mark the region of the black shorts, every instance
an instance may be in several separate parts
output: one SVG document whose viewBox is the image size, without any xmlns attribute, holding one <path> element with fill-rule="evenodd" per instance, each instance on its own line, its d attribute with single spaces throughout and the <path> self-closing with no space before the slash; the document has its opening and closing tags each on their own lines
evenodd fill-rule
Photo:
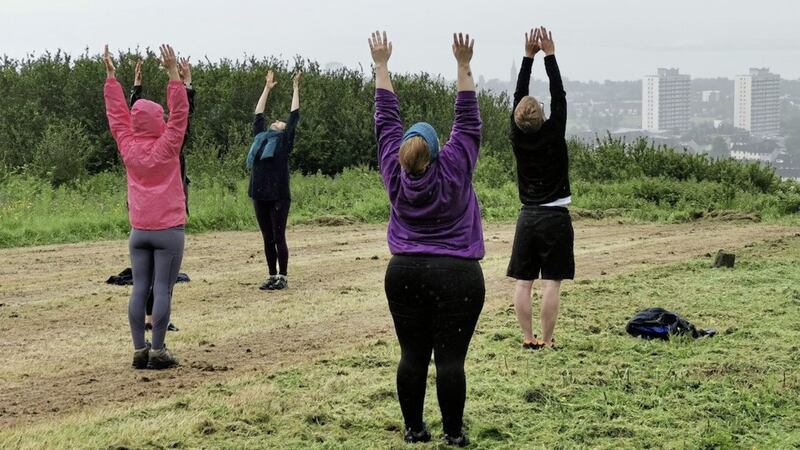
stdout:
<svg viewBox="0 0 800 450">
<path fill-rule="evenodd" d="M 575 272 L 574 254 L 573 250 L 574 232 L 568 209 L 561 207 L 524 206 L 520 212 L 517 224 L 510 263 L 507 272 L 507 276 L 520 280 L 530 280 L 539 279 L 554 280 L 573 279 Z"/>
</svg>

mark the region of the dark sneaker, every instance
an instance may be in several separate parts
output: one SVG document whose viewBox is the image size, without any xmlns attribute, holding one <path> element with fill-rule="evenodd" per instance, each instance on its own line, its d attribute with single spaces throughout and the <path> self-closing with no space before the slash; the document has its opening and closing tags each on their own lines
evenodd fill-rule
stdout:
<svg viewBox="0 0 800 450">
<path fill-rule="evenodd" d="M 404 442 L 410 443 L 429 442 L 431 439 L 431 435 L 427 428 L 427 424 L 423 421 L 422 430 L 420 431 L 413 431 L 410 427 L 405 429 L 404 436 Z"/>
<path fill-rule="evenodd" d="M 470 441 L 464 431 L 462 430 L 461 434 L 456 437 L 452 437 L 446 434 L 445 433 L 444 438 L 445 444 L 452 446 L 461 447 L 466 447 L 470 445 Z"/>
<path fill-rule="evenodd" d="M 146 369 L 148 364 L 149 357 L 149 353 L 151 348 L 149 341 L 144 348 L 140 349 L 134 351 L 133 361 L 131 367 L 134 369 Z"/>
<path fill-rule="evenodd" d="M 172 331 L 176 332 L 179 331 L 179 328 L 175 326 L 172 322 L 170 322 L 167 327 L 167 331 Z M 150 323 L 146 323 L 145 326 L 145 330 L 148 331 L 152 331 L 153 327 L 154 326 Z"/>
<path fill-rule="evenodd" d="M 267 289 L 272 290 L 279 290 L 286 289 L 288 286 L 288 281 L 286 277 L 282 275 L 278 275 L 275 282 L 274 282 L 270 288 Z"/>
<path fill-rule="evenodd" d="M 272 275 L 258 288 L 261 290 L 271 290 L 273 285 L 274 285 L 277 280 L 277 276 L 276 275 Z"/>
<path fill-rule="evenodd" d="M 149 359 L 147 365 L 147 369 L 158 370 L 164 369 L 176 366 L 178 365 L 178 361 L 169 351 L 165 345 L 161 350 L 150 349 L 149 354 Z"/>
</svg>

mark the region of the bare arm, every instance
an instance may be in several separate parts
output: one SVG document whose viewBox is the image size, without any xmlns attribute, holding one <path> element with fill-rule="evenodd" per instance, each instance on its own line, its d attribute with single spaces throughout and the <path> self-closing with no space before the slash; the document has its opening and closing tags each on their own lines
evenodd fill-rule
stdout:
<svg viewBox="0 0 800 450">
<path fill-rule="evenodd" d="M 264 89 L 259 99 L 255 109 L 255 115 L 262 114 L 265 110 L 268 97 L 271 90 L 278 83 L 274 79 L 274 74 L 272 70 L 269 70 L 266 77 L 266 81 Z"/>
<path fill-rule="evenodd" d="M 467 91 L 476 91 L 476 87 L 470 66 L 470 62 L 473 54 L 474 40 L 470 40 L 469 33 L 465 36 L 461 33 L 455 34 L 454 32 L 452 49 L 458 65 L 458 73 L 457 88 L 458 92 Z"/>
<path fill-rule="evenodd" d="M 376 89 L 383 89 L 394 93 L 388 68 L 388 61 L 391 56 L 392 50 L 392 43 L 388 41 L 385 30 L 382 34 L 376 30 L 368 40 L 372 56 L 374 62 Z"/>
<path fill-rule="evenodd" d="M 293 92 L 292 103 L 290 112 L 296 111 L 300 108 L 299 89 L 299 83 L 301 76 L 301 72 L 297 71 L 293 77 Z"/>
</svg>

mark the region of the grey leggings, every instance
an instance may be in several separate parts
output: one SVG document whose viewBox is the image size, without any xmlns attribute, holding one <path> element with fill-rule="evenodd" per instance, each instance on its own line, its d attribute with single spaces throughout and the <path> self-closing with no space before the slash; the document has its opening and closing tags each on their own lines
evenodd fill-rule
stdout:
<svg viewBox="0 0 800 450">
<path fill-rule="evenodd" d="M 129 241 L 133 280 L 133 290 L 129 303 L 128 314 L 134 348 L 139 349 L 146 347 L 145 334 L 145 311 L 151 285 L 154 298 L 153 313 L 152 346 L 155 350 L 163 348 L 166 333 L 170 318 L 172 291 L 181 265 L 184 249 L 184 228 L 181 226 L 163 230 L 151 231 L 132 229 Z"/>
</svg>

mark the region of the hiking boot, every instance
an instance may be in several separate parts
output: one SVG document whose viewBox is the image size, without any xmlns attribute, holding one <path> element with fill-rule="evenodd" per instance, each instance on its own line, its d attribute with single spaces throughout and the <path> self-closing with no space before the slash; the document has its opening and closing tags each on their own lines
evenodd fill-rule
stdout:
<svg viewBox="0 0 800 450">
<path fill-rule="evenodd" d="M 410 443 L 429 442 L 431 439 L 431 435 L 428 430 L 426 422 L 423 422 L 421 431 L 414 431 L 409 427 L 406 428 L 404 434 L 404 442 Z"/>
<path fill-rule="evenodd" d="M 178 361 L 169 351 L 165 345 L 161 350 L 150 349 L 149 354 L 149 359 L 147 365 L 147 369 L 158 370 L 164 369 L 176 366 L 178 365 Z"/>
<path fill-rule="evenodd" d="M 267 289 L 272 290 L 282 290 L 287 288 L 288 286 L 288 281 L 285 275 L 278 275 L 275 282 Z"/>
<path fill-rule="evenodd" d="M 261 290 L 272 290 L 272 286 L 274 285 L 277 280 L 277 275 L 270 275 L 270 276 L 264 283 L 263 282 L 259 288 Z"/>
<path fill-rule="evenodd" d="M 152 323 L 146 322 L 144 327 L 145 331 L 151 331 L 153 327 Z"/>
<path fill-rule="evenodd" d="M 470 445 L 470 441 L 464 431 L 462 430 L 459 436 L 453 437 L 447 434 L 444 435 L 444 440 L 446 445 L 454 446 L 459 447 L 466 447 Z"/>
<path fill-rule="evenodd" d="M 149 357 L 149 353 L 151 349 L 151 344 L 147 341 L 145 348 L 135 350 L 131 367 L 139 370 L 147 368 Z"/>
</svg>

